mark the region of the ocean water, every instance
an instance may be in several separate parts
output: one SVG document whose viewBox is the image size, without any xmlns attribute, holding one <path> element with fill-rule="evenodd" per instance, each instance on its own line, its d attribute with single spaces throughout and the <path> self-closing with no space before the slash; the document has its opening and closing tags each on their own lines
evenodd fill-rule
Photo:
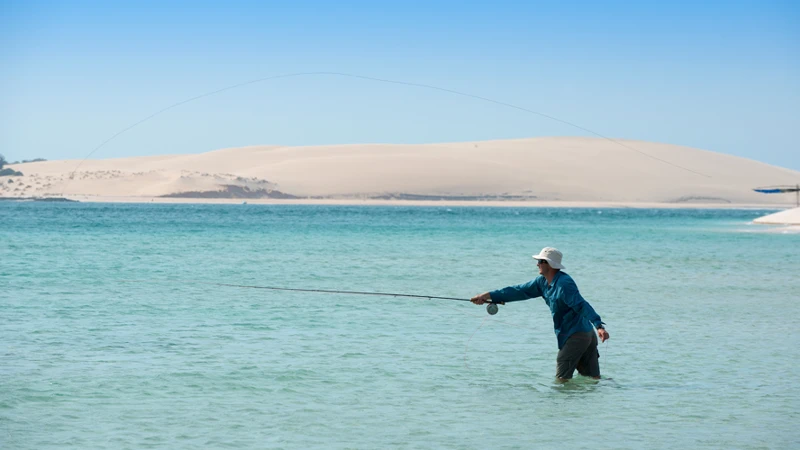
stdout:
<svg viewBox="0 0 800 450">
<path fill-rule="evenodd" d="M 800 234 L 749 222 L 769 210 L 693 210 L 195 205 L 61 204 L 0 202 L 0 207 L 0 447 L 5 449 L 96 448 L 404 448 L 484 449 L 489 448 L 800 448 L 800 350 Z M 566 384 L 554 383 L 556 341 L 547 307 L 539 298 L 503 306 L 495 317 L 469 302 L 355 295 L 273 291 L 221 286 L 213 283 L 401 293 L 463 298 L 533 278 L 536 269 L 530 256 L 546 245 L 562 249 L 566 270 L 607 324 L 612 339 L 600 346 L 602 381 L 577 378 Z"/>
</svg>

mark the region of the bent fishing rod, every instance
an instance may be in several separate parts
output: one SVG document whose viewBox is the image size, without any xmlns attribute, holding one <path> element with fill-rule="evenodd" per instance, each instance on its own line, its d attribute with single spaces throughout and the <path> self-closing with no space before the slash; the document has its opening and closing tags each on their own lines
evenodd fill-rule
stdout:
<svg viewBox="0 0 800 450">
<path fill-rule="evenodd" d="M 424 299 L 435 300 L 472 301 L 469 299 L 426 295 L 395 293 L 360 291 L 337 290 L 321 289 L 308 289 L 253 285 L 244 285 L 225 283 L 208 282 L 196 280 L 151 280 L 119 279 L 115 281 L 123 283 L 150 283 L 148 284 L 175 282 L 182 282 L 215 286 L 267 290 L 278 291 L 338 294 L 364 295 L 379 296 L 398 297 Z M 498 305 L 504 305 L 504 302 L 494 302 L 488 301 L 486 309 L 488 314 L 493 315 L 497 314 L 498 310 Z"/>
</svg>

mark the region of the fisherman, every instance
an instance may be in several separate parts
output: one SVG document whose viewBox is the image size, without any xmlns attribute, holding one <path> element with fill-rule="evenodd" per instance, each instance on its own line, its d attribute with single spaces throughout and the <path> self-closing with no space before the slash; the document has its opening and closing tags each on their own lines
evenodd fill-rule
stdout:
<svg viewBox="0 0 800 450">
<path fill-rule="evenodd" d="M 471 302 L 478 305 L 490 302 L 503 304 L 507 302 L 525 300 L 542 296 L 550 308 L 558 343 L 558 349 L 556 377 L 560 381 L 566 381 L 572 378 L 576 368 L 582 376 L 590 376 L 596 379 L 600 378 L 598 345 L 597 334 L 603 342 L 610 338 L 600 317 L 591 306 L 581 295 L 574 281 L 567 273 L 563 272 L 562 253 L 555 248 L 545 247 L 538 255 L 534 255 L 540 276 L 526 283 L 480 294 L 472 298 Z M 596 335 L 593 327 L 598 331 Z"/>
</svg>

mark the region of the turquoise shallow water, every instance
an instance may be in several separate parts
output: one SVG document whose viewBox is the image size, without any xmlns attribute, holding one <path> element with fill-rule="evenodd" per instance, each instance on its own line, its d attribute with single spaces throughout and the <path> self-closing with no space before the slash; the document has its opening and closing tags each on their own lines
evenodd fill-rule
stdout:
<svg viewBox="0 0 800 450">
<path fill-rule="evenodd" d="M 565 209 L 69 204 L 0 203 L 0 447 L 5 448 L 683 448 L 799 448 L 800 391 L 797 373 L 800 303 L 800 235 L 748 223 L 768 211 L 700 210 Z M 266 291 L 200 284 L 196 281 L 465 297 L 532 278 L 535 268 L 530 255 L 549 244 L 564 250 L 567 270 L 609 327 L 612 339 L 600 348 L 604 381 L 577 378 L 565 386 L 554 383 L 556 342 L 547 308 L 539 299 L 503 306 L 495 317 L 467 302 Z M 150 280 L 146 283 L 124 283 L 122 279 Z"/>
</svg>

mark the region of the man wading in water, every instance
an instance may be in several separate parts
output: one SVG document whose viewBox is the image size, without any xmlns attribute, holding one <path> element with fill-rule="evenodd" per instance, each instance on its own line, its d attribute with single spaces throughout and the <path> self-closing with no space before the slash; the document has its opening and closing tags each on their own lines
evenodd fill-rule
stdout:
<svg viewBox="0 0 800 450">
<path fill-rule="evenodd" d="M 547 247 L 532 257 L 537 260 L 540 276 L 526 283 L 480 294 L 470 300 L 478 306 L 488 302 L 503 303 L 539 297 L 543 297 L 551 311 L 558 342 L 557 371 L 556 376 L 559 381 L 566 381 L 572 378 L 575 368 L 582 375 L 600 379 L 598 344 L 597 334 L 604 343 L 609 338 L 609 334 L 604 328 L 600 317 L 581 295 L 574 281 L 568 274 L 561 271 L 565 267 L 561 264 L 562 253 L 555 248 Z M 596 335 L 593 329 L 593 325 L 598 330 Z"/>
</svg>

